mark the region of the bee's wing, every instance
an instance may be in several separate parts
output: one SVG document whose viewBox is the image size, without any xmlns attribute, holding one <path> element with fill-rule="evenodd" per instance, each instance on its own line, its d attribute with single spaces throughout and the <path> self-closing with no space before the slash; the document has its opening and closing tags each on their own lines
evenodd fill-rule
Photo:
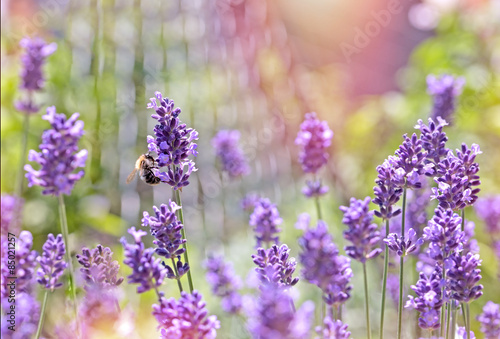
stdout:
<svg viewBox="0 0 500 339">
<path fill-rule="evenodd" d="M 129 175 L 126 180 L 126 183 L 129 184 L 134 178 L 138 170 L 139 169 L 135 168 L 134 169 Z"/>
</svg>

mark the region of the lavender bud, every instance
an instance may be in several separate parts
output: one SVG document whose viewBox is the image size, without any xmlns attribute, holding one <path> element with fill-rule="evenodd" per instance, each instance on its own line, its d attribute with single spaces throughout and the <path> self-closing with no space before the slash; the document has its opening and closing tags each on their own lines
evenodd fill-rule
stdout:
<svg viewBox="0 0 500 339">
<path fill-rule="evenodd" d="M 236 314 L 241 310 L 242 304 L 242 300 L 238 291 L 241 287 L 242 283 L 240 279 L 235 274 L 232 265 L 229 263 L 225 263 L 222 257 L 209 256 L 205 263 L 205 267 L 207 271 L 206 278 L 207 281 L 211 287 L 212 293 L 217 296 L 222 298 L 222 302 L 221 302 L 223 310 L 229 313 Z"/>
<path fill-rule="evenodd" d="M 343 324 L 341 320 L 333 320 L 328 316 L 323 319 L 323 327 L 320 326 L 316 327 L 316 333 L 320 335 L 320 337 L 316 337 L 316 339 L 349 339 L 351 332 L 347 331 L 349 325 Z"/>
<path fill-rule="evenodd" d="M 434 101 L 431 116 L 432 120 L 440 117 L 450 123 L 452 122 L 452 118 L 456 108 L 456 98 L 461 94 L 463 86 L 465 82 L 462 77 L 454 78 L 453 76 L 444 74 L 439 77 L 430 74 L 427 78 L 428 93 L 432 95 Z"/>
<path fill-rule="evenodd" d="M 282 231 L 278 227 L 283 221 L 275 204 L 272 204 L 270 200 L 266 198 L 261 198 L 255 205 L 254 211 L 250 216 L 249 224 L 254 227 L 254 230 L 257 241 L 257 246 L 260 247 L 263 242 L 278 244 L 280 239 L 276 234 Z"/>
<path fill-rule="evenodd" d="M 85 280 L 87 284 L 86 289 L 92 288 L 94 286 L 100 289 L 111 289 L 120 285 L 123 281 L 123 277 L 118 277 L 119 265 L 117 261 L 112 258 L 113 253 L 108 247 L 104 247 L 100 244 L 94 249 L 89 250 L 88 248 L 84 247 L 81 255 L 76 255 L 78 262 L 83 266 L 80 270 L 83 274 Z"/>
<path fill-rule="evenodd" d="M 407 232 L 406 237 L 397 235 L 399 234 L 393 233 L 389 234 L 387 238 L 383 239 L 383 242 L 387 245 L 390 250 L 395 252 L 399 256 L 405 256 L 419 249 L 419 248 L 424 242 L 423 238 L 417 238 L 417 234 L 411 227 Z"/>
<path fill-rule="evenodd" d="M 257 248 L 257 254 L 252 255 L 253 262 L 258 266 L 255 270 L 261 278 L 261 280 L 270 281 L 276 281 L 279 285 L 286 286 L 293 286 L 298 282 L 299 278 L 293 278 L 292 276 L 295 271 L 297 263 L 293 257 L 289 258 L 289 254 L 290 250 L 286 244 L 282 244 L 281 246 L 273 245 L 270 249 L 266 250 L 263 248 Z M 268 276 L 268 272 L 272 272 L 272 276 Z M 267 267 L 272 267 L 272 270 L 268 270 Z"/>
<path fill-rule="evenodd" d="M 483 308 L 483 311 L 477 318 L 481 325 L 480 331 L 485 334 L 485 339 L 495 339 L 500 337 L 500 305 L 496 304 L 491 301 L 488 301 Z"/>
<path fill-rule="evenodd" d="M 223 171 L 227 172 L 231 178 L 236 178 L 248 174 L 250 171 L 247 161 L 241 149 L 238 144 L 240 137 L 240 132 L 237 130 L 220 130 L 212 140 L 212 145 L 215 149 L 217 158 L 218 158 Z"/>
<path fill-rule="evenodd" d="M 445 267 L 447 270 L 447 279 L 451 293 L 451 297 L 459 302 L 468 303 L 478 298 L 483 294 L 482 290 L 484 286 L 476 284 L 481 280 L 481 270 L 477 268 L 481 264 L 482 260 L 479 259 L 479 254 L 475 254 L 469 253 L 465 254 L 459 253 L 453 253 L 445 261 Z"/>
<path fill-rule="evenodd" d="M 329 190 L 328 186 L 326 186 L 322 185 L 321 180 L 317 180 L 313 181 L 309 180 L 306 180 L 306 186 L 302 189 L 302 193 L 307 197 L 310 198 L 319 197 L 325 195 Z"/>
<path fill-rule="evenodd" d="M 55 289 L 63 285 L 63 283 L 58 281 L 64 272 L 68 265 L 64 260 L 65 250 L 65 245 L 61 234 L 58 234 L 55 238 L 53 234 L 49 234 L 46 242 L 44 243 L 42 256 L 38 256 L 37 260 L 40 265 L 40 267 L 37 272 L 38 277 L 37 282 L 45 288 L 50 290 L 51 292 Z"/>
</svg>

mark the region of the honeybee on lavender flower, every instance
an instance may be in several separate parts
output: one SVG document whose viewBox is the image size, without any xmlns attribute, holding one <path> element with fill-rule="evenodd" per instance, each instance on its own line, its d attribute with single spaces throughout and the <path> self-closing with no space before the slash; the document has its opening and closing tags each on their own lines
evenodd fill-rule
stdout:
<svg viewBox="0 0 500 339">
<path fill-rule="evenodd" d="M 153 169 L 158 169 L 158 165 L 155 159 L 149 154 L 142 154 L 136 161 L 134 170 L 128 175 L 126 182 L 128 184 L 133 180 L 137 172 L 139 173 L 139 177 L 148 185 L 158 185 L 161 181 L 159 177 L 155 176 Z"/>
</svg>

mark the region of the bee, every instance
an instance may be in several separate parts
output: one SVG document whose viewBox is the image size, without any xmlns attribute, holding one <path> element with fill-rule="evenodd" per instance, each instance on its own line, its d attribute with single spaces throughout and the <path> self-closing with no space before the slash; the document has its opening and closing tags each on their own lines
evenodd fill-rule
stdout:
<svg viewBox="0 0 500 339">
<path fill-rule="evenodd" d="M 146 184 L 151 185 L 157 185 L 160 183 L 161 179 L 155 175 L 152 169 L 157 169 L 158 165 L 155 159 L 149 154 L 142 154 L 137 160 L 134 169 L 127 178 L 126 183 L 129 184 L 134 178 L 138 171 L 140 177 Z"/>
</svg>

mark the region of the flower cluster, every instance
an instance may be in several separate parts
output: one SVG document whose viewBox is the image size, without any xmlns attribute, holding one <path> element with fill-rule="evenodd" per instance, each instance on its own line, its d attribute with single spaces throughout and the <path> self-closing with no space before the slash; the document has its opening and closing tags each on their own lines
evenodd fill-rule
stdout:
<svg viewBox="0 0 500 339">
<path fill-rule="evenodd" d="M 323 319 L 323 327 L 319 326 L 316 328 L 316 332 L 321 336 L 315 339 L 349 339 L 351 332 L 347 331 L 349 325 L 343 324 L 341 320 L 334 320 L 328 316 Z"/>
<path fill-rule="evenodd" d="M 443 208 L 438 206 L 435 210 L 435 214 L 424 229 L 424 233 L 423 236 L 424 240 L 429 242 L 428 254 L 430 258 L 438 261 L 442 261 L 453 251 L 461 249 L 464 236 L 464 233 L 459 229 L 462 221 L 461 217 L 456 214 L 452 210 Z"/>
<path fill-rule="evenodd" d="M 395 252 L 399 256 L 405 256 L 414 252 L 418 250 L 418 249 L 424 242 L 424 238 L 417 238 L 416 232 L 411 227 L 407 232 L 406 237 L 397 235 L 399 234 L 393 233 L 390 234 L 382 241 L 387 245 L 390 250 Z"/>
<path fill-rule="evenodd" d="M 346 246 L 345 249 L 347 255 L 354 259 L 364 263 L 369 259 L 373 258 L 380 254 L 382 250 L 378 247 L 380 239 L 380 234 L 377 225 L 372 223 L 374 211 L 369 211 L 370 198 L 367 197 L 363 200 L 358 200 L 354 198 L 351 198 L 349 206 L 341 206 L 340 209 L 344 214 L 342 221 L 349 228 L 343 234 L 345 239 L 353 243 L 351 246 Z"/>
<path fill-rule="evenodd" d="M 326 194 L 329 190 L 328 186 L 322 185 L 321 180 L 306 180 L 306 186 L 302 189 L 302 193 L 308 198 L 319 197 Z"/>
<path fill-rule="evenodd" d="M 482 262 L 478 254 L 466 253 L 453 253 L 445 262 L 445 267 L 447 270 L 447 279 L 451 293 L 451 297 L 457 301 L 467 303 L 479 298 L 483 294 L 482 290 L 484 286 L 476 284 L 481 280 L 480 269 L 477 268 Z"/>
<path fill-rule="evenodd" d="M 495 196 L 491 196 L 486 198 L 482 198 L 478 200 L 474 206 L 475 210 L 477 214 L 485 223 L 488 233 L 500 233 L 500 194 Z"/>
<path fill-rule="evenodd" d="M 389 156 L 383 163 L 383 164 L 376 167 L 378 174 L 375 182 L 377 186 L 373 187 L 375 198 L 371 201 L 379 206 L 379 210 L 375 210 L 374 214 L 378 217 L 384 220 L 388 220 L 395 216 L 399 215 L 401 213 L 401 209 L 397 208 L 393 210 L 394 205 L 398 202 L 402 194 L 403 190 L 402 188 L 395 185 L 392 179 L 395 177 L 396 167 L 396 160 L 394 156 Z"/>
<path fill-rule="evenodd" d="M 257 250 L 257 254 L 252 255 L 253 262 L 258 266 L 255 270 L 258 273 L 262 280 L 273 281 L 283 286 L 293 286 L 298 282 L 299 278 L 297 277 L 293 277 L 297 264 L 294 257 L 289 257 L 290 250 L 286 244 L 282 244 L 281 246 L 273 245 L 270 249 L 258 248 Z M 267 269 L 269 266 L 273 268 L 271 271 Z M 273 276 L 267 276 L 270 271 Z"/>
<path fill-rule="evenodd" d="M 327 226 L 324 222 L 319 221 L 316 228 L 308 228 L 299 240 L 299 244 L 302 250 L 299 256 L 299 260 L 304 267 L 302 273 L 305 280 L 316 285 L 323 291 L 325 302 L 330 305 L 336 305 L 344 303 L 350 296 L 350 292 L 353 287 L 348 284 L 353 275 L 350 265 L 350 259 L 341 255 L 333 242 L 331 235 L 328 233 Z"/>
<path fill-rule="evenodd" d="M 104 247 L 101 245 L 97 245 L 96 249 L 89 249 L 85 247 L 82 250 L 82 254 L 76 256 L 79 263 L 84 267 L 80 269 L 87 284 L 86 289 L 95 286 L 99 289 L 108 289 L 113 288 L 119 285 L 123 282 L 123 277 L 118 277 L 119 267 L 118 262 L 111 257 L 113 253 L 108 247 Z"/>
<path fill-rule="evenodd" d="M 1 194 L 1 221 L 0 226 L 1 234 L 5 235 L 9 232 L 17 234 L 20 223 L 20 213 L 19 213 L 22 209 L 24 201 L 20 198 L 13 195 L 7 195 Z"/>
<path fill-rule="evenodd" d="M 430 74 L 427 78 L 428 93 L 433 96 L 433 107 L 431 115 L 433 119 L 440 117 L 448 122 L 452 122 L 452 116 L 456 108 L 456 98 L 461 94 L 463 86 L 465 82 L 463 78 L 454 78 L 453 76 L 444 74 L 439 77 Z"/>
<path fill-rule="evenodd" d="M 223 171 L 228 173 L 231 178 L 236 178 L 248 174 L 250 170 L 248 163 L 241 149 L 238 144 L 240 137 L 240 132 L 237 130 L 221 130 L 216 134 L 212 140 L 212 145 L 215 149 L 216 155 L 220 162 Z"/>
<path fill-rule="evenodd" d="M 296 144 L 302 147 L 299 156 L 299 160 L 305 173 L 317 173 L 319 169 L 327 163 L 329 156 L 327 149 L 331 144 L 331 140 L 333 136 L 333 132 L 329 127 L 326 121 L 320 121 L 316 116 L 315 112 L 305 114 L 305 119 L 300 126 L 300 130 L 295 140 Z"/>
<path fill-rule="evenodd" d="M 63 194 L 70 195 L 75 183 L 82 178 L 84 174 L 84 170 L 74 173 L 76 169 L 85 167 L 85 163 L 87 158 L 88 153 L 85 149 L 78 151 L 78 142 L 84 133 L 83 129 L 84 125 L 83 121 L 77 120 L 80 114 L 74 113 L 68 120 L 64 114 L 57 114 L 54 106 L 47 108 L 47 114 L 41 117 L 52 125 L 52 129 L 44 131 L 42 138 L 42 142 L 39 147 L 41 152 L 30 150 L 28 160 L 36 162 L 41 166 L 40 170 L 35 170 L 28 163 L 24 168 L 27 172 L 26 176 L 30 187 L 34 185 L 40 186 L 44 188 L 42 193 L 48 195 L 59 195 Z"/>
<path fill-rule="evenodd" d="M 484 334 L 486 339 L 494 339 L 500 337 L 500 305 L 496 304 L 491 301 L 488 301 L 483 308 L 483 312 L 477 318 L 481 325 L 480 331 Z"/>
<path fill-rule="evenodd" d="M 161 204 L 160 208 L 153 206 L 155 214 L 154 216 L 150 216 L 146 211 L 143 213 L 142 226 L 149 226 L 150 228 L 151 235 L 155 237 L 154 244 L 158 246 L 155 250 L 157 254 L 168 259 L 177 259 L 176 267 L 179 277 L 183 275 L 189 271 L 189 265 L 186 263 L 182 264 L 180 257 L 185 251 L 185 248 L 181 246 L 186 243 L 186 239 L 183 239 L 181 231 L 184 226 L 177 218 L 176 211 L 181 208 L 175 202 L 169 201 L 169 205 Z M 172 279 L 172 268 L 165 264 L 170 273 L 166 276 Z"/>
<path fill-rule="evenodd" d="M 261 198 L 255 205 L 253 213 L 250 216 L 249 224 L 254 227 L 254 230 L 257 241 L 257 247 L 262 246 L 263 241 L 267 244 L 271 243 L 278 244 L 279 238 L 277 234 L 282 230 L 278 227 L 283 221 L 275 204 L 272 204 L 270 200 L 266 198 Z"/>
<path fill-rule="evenodd" d="M 39 107 L 32 102 L 32 93 L 35 91 L 41 91 L 43 88 L 45 83 L 42 71 L 42 67 L 47 57 L 56 51 L 57 47 L 55 43 L 48 44 L 41 38 L 25 38 L 20 41 L 20 46 L 25 49 L 25 53 L 21 58 L 23 65 L 22 70 L 20 74 L 21 80 L 20 88 L 26 90 L 28 93 L 28 99 L 17 101 L 15 104 L 16 109 L 27 114 L 32 114 L 38 112 Z"/>
<path fill-rule="evenodd" d="M 232 265 L 224 261 L 222 257 L 209 256 L 205 263 L 205 267 L 207 271 L 206 278 L 207 282 L 211 285 L 213 294 L 222 298 L 222 307 L 224 311 L 235 314 L 241 310 L 242 304 L 242 300 L 238 290 L 241 286 L 241 280 L 235 274 Z"/>
<path fill-rule="evenodd" d="M 248 212 L 254 210 L 256 203 L 261 199 L 260 195 L 254 192 L 250 192 L 245 195 L 240 202 L 240 206 L 243 210 Z"/>
<path fill-rule="evenodd" d="M 167 183 L 177 190 L 189 184 L 188 179 L 192 172 L 197 170 L 193 161 L 187 159 L 191 155 L 197 156 L 197 144 L 193 142 L 198 139 L 198 133 L 192 128 L 187 128 L 186 124 L 182 123 L 178 117 L 181 112 L 180 108 L 174 108 L 174 101 L 167 98 L 164 98 L 160 92 L 155 92 L 155 98 L 150 98 L 151 102 L 146 106 L 150 109 L 154 109 L 156 113 L 150 116 L 159 122 L 154 129 L 155 136 L 147 136 L 148 150 L 157 154 L 157 160 L 159 168 L 167 167 L 167 171 L 160 171 L 160 169 L 153 169 L 155 175 L 160 178 L 163 182 Z"/>
<path fill-rule="evenodd" d="M 445 132 L 443 132 L 443 127 L 449 124 L 446 121 L 438 117 L 436 122 L 431 118 L 428 119 L 428 125 L 425 125 L 422 120 L 418 119 L 418 124 L 414 127 L 421 132 L 420 138 L 422 141 L 422 148 L 427 152 L 426 163 L 438 164 L 441 160 L 443 158 L 448 154 L 449 150 L 446 146 L 446 142 L 449 140 Z"/>
<path fill-rule="evenodd" d="M 193 291 L 192 295 L 182 291 L 179 301 L 173 298 L 167 299 L 162 297 L 159 304 L 153 305 L 153 314 L 158 322 L 160 331 L 160 338 L 165 339 L 173 338 L 182 339 L 214 339 L 217 335 L 217 329 L 220 328 L 220 323 L 215 315 L 208 316 L 206 305 L 202 300 L 202 296 L 198 291 Z"/>
<path fill-rule="evenodd" d="M 403 136 L 404 140 L 395 153 L 395 174 L 393 177 L 394 184 L 400 187 L 405 187 L 413 189 L 421 188 L 422 184 L 421 174 L 431 174 L 429 167 L 424 164 L 428 153 L 423 148 L 421 138 L 420 140 L 414 132 L 410 138 L 406 134 Z"/>
<path fill-rule="evenodd" d="M 166 275 L 170 277 L 175 277 L 174 271 L 168 270 L 161 264 L 161 259 L 155 259 L 153 255 L 155 251 L 151 248 L 145 248 L 144 244 L 141 239 L 147 233 L 141 230 L 136 230 L 134 226 L 127 231 L 134 237 L 134 243 L 128 244 L 124 237 L 121 238 L 121 242 L 125 250 L 124 254 L 125 258 L 123 262 L 134 270 L 128 277 L 128 283 L 135 283 L 140 284 L 137 288 L 137 293 L 143 293 L 161 286 L 162 282 Z"/>
<path fill-rule="evenodd" d="M 314 305 L 310 302 L 305 302 L 298 311 L 294 312 L 292 299 L 284 288 L 272 282 L 264 281 L 260 287 L 260 295 L 259 300 L 255 303 L 254 308 L 250 310 L 249 323 L 249 330 L 254 338 L 293 339 L 300 339 L 309 337 L 309 333 L 314 313 Z"/>
<path fill-rule="evenodd" d="M 437 265 L 430 276 L 426 276 L 422 271 L 416 285 L 411 286 L 411 289 L 415 292 L 416 296 L 408 296 L 409 299 L 405 307 L 414 309 L 421 313 L 418 322 L 420 327 L 424 329 L 437 329 L 440 325 L 440 310 L 443 304 L 442 289 L 441 278 L 442 280 L 441 268 Z"/>
<path fill-rule="evenodd" d="M 42 256 L 38 256 L 37 260 L 40 265 L 40 267 L 37 272 L 38 277 L 37 282 L 45 288 L 52 291 L 64 284 L 58 281 L 69 264 L 64 261 L 65 249 L 65 245 L 61 234 L 58 234 L 55 238 L 53 234 L 49 234 L 46 242 L 44 243 Z"/>
</svg>

